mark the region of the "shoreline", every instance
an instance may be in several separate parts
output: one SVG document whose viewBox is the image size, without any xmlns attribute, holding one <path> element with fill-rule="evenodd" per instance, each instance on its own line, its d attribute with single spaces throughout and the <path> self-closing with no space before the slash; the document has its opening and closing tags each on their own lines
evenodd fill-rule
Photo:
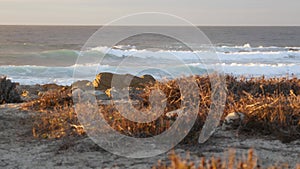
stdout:
<svg viewBox="0 0 300 169">
<path fill-rule="evenodd" d="M 223 76 L 230 76 L 236 78 L 237 80 L 246 79 L 244 80 L 259 79 L 267 79 L 265 80 L 274 79 L 278 79 L 287 80 L 296 79 L 300 79 L 300 75 L 292 73 L 278 76 L 273 75 L 267 76 L 269 75 L 238 75 L 231 73 L 222 73 Z M 71 87 L 73 83 L 75 83 L 79 81 L 90 81 L 87 79 L 78 79 L 76 80 L 72 78 L 70 78 L 64 81 L 70 81 L 69 82 L 68 84 L 64 83 L 54 82 L 58 80 L 61 81 L 63 81 L 63 79 L 61 78 L 57 79 L 53 79 L 53 82 L 37 83 L 22 83 L 22 80 L 13 79 L 13 78 L 4 74 L 0 74 L 0 78 L 5 77 L 10 80 L 11 80 L 11 82 L 15 83 L 22 87 L 23 86 L 40 86 L 55 85 L 60 86 Z M 205 76 L 208 74 L 204 73 L 206 74 L 199 74 L 201 75 L 194 74 L 191 76 Z M 175 78 L 175 79 L 184 77 L 188 77 L 190 76 L 183 75 Z M 164 79 L 156 79 L 159 81 L 166 80 Z"/>
</svg>

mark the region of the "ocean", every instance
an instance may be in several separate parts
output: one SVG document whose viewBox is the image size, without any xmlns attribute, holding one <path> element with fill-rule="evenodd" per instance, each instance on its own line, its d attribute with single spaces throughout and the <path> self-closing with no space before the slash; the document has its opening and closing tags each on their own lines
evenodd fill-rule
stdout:
<svg viewBox="0 0 300 169">
<path fill-rule="evenodd" d="M 119 26 L 110 27 L 107 31 L 99 36 L 96 42 L 91 37 L 95 37 L 100 26 L 0 26 L 0 75 L 6 75 L 13 81 L 23 84 L 38 84 L 55 83 L 63 85 L 68 85 L 77 80 L 92 80 L 98 72 L 105 72 L 129 73 L 137 75 L 150 74 L 157 78 L 172 78 L 183 75 L 198 74 L 204 74 L 218 66 L 223 73 L 238 76 L 254 77 L 261 76 L 271 77 L 294 76 L 300 77 L 300 27 L 198 27 L 207 37 L 204 43 L 200 44 L 195 41 L 196 36 L 185 27 L 143 27 L 133 26 L 129 27 Z M 182 32 L 188 41 L 183 43 L 178 39 L 146 32 L 150 29 L 161 30 L 165 32 Z M 125 30 L 133 35 L 117 43 L 112 40 L 125 35 Z M 145 34 L 134 35 L 134 33 L 145 29 Z M 210 51 L 214 53 L 218 60 L 210 58 Z"/>
</svg>

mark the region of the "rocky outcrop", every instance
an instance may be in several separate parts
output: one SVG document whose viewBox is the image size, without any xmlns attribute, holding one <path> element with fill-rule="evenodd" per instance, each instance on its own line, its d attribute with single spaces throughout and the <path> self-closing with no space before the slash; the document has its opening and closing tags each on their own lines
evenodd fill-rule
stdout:
<svg viewBox="0 0 300 169">
<path fill-rule="evenodd" d="M 146 86 L 148 84 L 155 83 L 155 79 L 150 75 L 145 75 L 141 77 L 134 76 L 129 74 L 122 75 L 120 74 L 116 74 L 105 72 L 103 73 L 99 73 L 96 77 L 96 78 L 93 82 L 93 84 L 96 90 L 100 90 L 105 91 L 113 87 L 119 89 L 125 88 L 127 87 L 138 88 L 142 88 Z"/>
<path fill-rule="evenodd" d="M 0 104 L 9 103 L 14 103 L 21 102 L 20 96 L 17 91 L 16 88 L 16 86 L 19 84 L 11 82 L 11 80 L 6 78 L 6 76 L 2 76 L 1 78 L 0 76 Z"/>
<path fill-rule="evenodd" d="M 75 101 L 75 103 L 79 102 L 78 98 L 83 96 L 83 93 L 88 94 L 90 94 L 94 96 L 99 100 L 108 100 L 110 99 L 108 95 L 103 91 L 95 90 L 95 89 L 92 82 L 87 80 L 79 80 L 81 81 L 77 81 L 72 84 L 72 96 Z"/>
<path fill-rule="evenodd" d="M 45 84 L 43 85 L 38 84 L 34 85 L 18 85 L 16 88 L 17 91 L 20 97 L 21 101 L 26 102 L 34 100 L 39 98 L 48 92 L 54 91 L 58 91 L 67 89 L 71 89 L 70 88 L 69 86 L 63 86 L 55 84 Z"/>
<path fill-rule="evenodd" d="M 70 86 L 72 86 L 72 90 L 78 89 L 85 90 L 90 90 L 94 88 L 93 85 L 93 83 L 87 80 L 80 80 L 75 82 Z"/>
<path fill-rule="evenodd" d="M 20 99 L 25 102 L 33 100 L 39 98 L 40 93 L 42 90 L 42 86 L 40 85 L 18 85 L 16 89 L 20 96 Z"/>
</svg>

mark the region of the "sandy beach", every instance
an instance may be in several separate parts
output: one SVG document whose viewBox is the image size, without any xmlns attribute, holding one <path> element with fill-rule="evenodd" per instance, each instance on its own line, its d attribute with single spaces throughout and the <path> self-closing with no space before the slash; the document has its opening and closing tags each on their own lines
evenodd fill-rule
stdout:
<svg viewBox="0 0 300 169">
<path fill-rule="evenodd" d="M 41 119 L 47 115 L 47 107 L 46 111 L 34 109 L 35 106 L 40 107 L 47 96 L 47 92 L 61 92 L 69 88 L 52 84 L 53 85 L 18 85 L 10 90 L 16 90 L 20 95 L 21 103 L 8 103 L 0 105 L 0 124 L 1 134 L 0 155 L 0 167 L 3 168 L 150 168 L 157 165 L 159 160 L 170 165 L 169 155 L 174 151 L 178 156 L 185 157 L 189 154 L 191 160 L 196 164 L 200 162 L 202 157 L 209 158 L 213 156 L 225 160 L 229 158 L 228 154 L 230 150 L 235 150 L 237 159 L 241 159 L 245 158 L 249 149 L 253 149 L 259 164 L 263 167 L 274 165 L 287 165 L 291 168 L 295 168 L 300 161 L 300 141 L 297 135 L 289 133 L 285 136 L 270 134 L 264 134 L 258 127 L 256 132 L 247 132 L 247 130 L 228 129 L 224 130 L 221 125 L 208 141 L 202 144 L 191 142 L 183 142 L 177 145 L 173 150 L 155 157 L 139 159 L 131 159 L 115 155 L 105 150 L 95 143 L 86 135 L 70 134 L 72 135 L 55 135 L 55 129 L 47 128 L 47 122 L 52 118 Z M 30 102 L 37 102 L 34 100 L 40 100 L 39 104 L 33 105 L 33 109 L 24 109 Z M 63 126 L 63 128 L 67 132 L 69 126 Z M 33 128 L 40 133 L 33 133 Z M 103 80 L 100 79 L 99 84 L 103 84 Z M 64 95 L 57 97 L 65 99 Z M 63 111 L 58 111 L 64 117 Z M 40 130 L 36 127 L 45 127 Z M 187 140 L 193 139 L 190 135 Z M 69 122 L 61 124 L 70 125 Z M 300 115 L 295 115 L 296 119 Z M 48 133 L 46 138 L 44 133 Z M 49 100 L 55 100 L 55 97 Z"/>
<path fill-rule="evenodd" d="M 37 139 L 32 136 L 32 118 L 37 112 L 20 111 L 21 104 L 7 104 L 0 107 L 1 142 L 0 146 L 1 162 L 0 164 L 1 168 L 150 168 L 154 165 L 156 165 L 158 160 L 168 160 L 168 153 L 153 158 L 141 159 L 130 159 L 114 155 L 104 150 L 87 137 L 74 137 L 50 140 Z M 290 168 L 300 162 L 300 140 L 284 144 L 277 140 L 271 140 L 267 137 L 242 135 L 236 136 L 236 131 L 224 131 L 218 130 L 205 144 L 185 145 L 179 145 L 174 148 L 175 152 L 183 157 L 189 152 L 192 159 L 196 162 L 200 160 L 200 157 L 207 156 L 223 157 L 227 153 L 229 149 L 235 149 L 239 155 L 246 154 L 249 148 L 254 148 L 258 158 L 263 166 L 267 166 L 275 164 L 289 164 Z"/>
</svg>

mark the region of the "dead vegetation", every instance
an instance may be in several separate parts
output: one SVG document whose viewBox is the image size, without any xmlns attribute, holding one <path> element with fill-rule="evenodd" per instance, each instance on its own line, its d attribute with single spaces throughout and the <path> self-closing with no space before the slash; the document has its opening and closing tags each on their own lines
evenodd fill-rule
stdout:
<svg viewBox="0 0 300 169">
<path fill-rule="evenodd" d="M 269 135 L 284 142 L 289 142 L 300 138 L 300 79 L 294 78 L 255 78 L 247 79 L 242 77 L 238 78 L 226 75 L 227 99 L 223 117 L 232 112 L 243 112 L 248 117 L 241 128 L 244 133 Z M 139 92 L 139 97 L 134 101 L 139 102 L 134 107 L 139 110 L 149 110 L 151 107 L 149 100 L 149 96 L 151 91 L 159 89 L 167 99 L 161 101 L 166 104 L 164 112 L 159 118 L 154 121 L 147 123 L 139 123 L 131 121 L 122 116 L 120 108 L 117 109 L 113 102 L 109 104 L 103 104 L 99 103 L 99 110 L 96 115 L 101 113 L 111 127 L 120 132 L 127 135 L 137 137 L 148 137 L 157 135 L 169 128 L 176 119 L 178 114 L 169 115 L 168 113 L 178 110 L 182 107 L 182 96 L 176 80 L 160 81 L 143 89 L 143 92 Z M 84 132 L 78 121 L 73 105 L 71 89 L 67 87 L 55 90 L 44 93 L 40 98 L 25 104 L 23 108 L 40 112 L 36 119 L 33 129 L 33 136 L 41 138 L 58 138 L 70 135 L 83 135 Z M 211 104 L 211 88 L 209 76 L 196 76 L 191 79 L 198 85 L 199 89 L 196 93 L 200 99 L 198 115 L 195 125 L 183 142 L 194 142 L 198 137 L 200 130 L 204 123 Z M 192 78 L 181 78 L 181 81 L 188 81 Z M 82 105 L 83 110 L 86 105 Z"/>
<path fill-rule="evenodd" d="M 230 150 L 228 154 L 228 156 L 220 158 L 212 157 L 209 159 L 204 158 L 206 157 L 202 157 L 199 162 L 195 162 L 188 157 L 190 156 L 188 156 L 184 159 L 174 153 L 174 152 L 169 155 L 169 159 L 168 164 L 158 161 L 157 165 L 152 167 L 152 169 L 260 169 L 264 168 L 260 166 L 257 158 L 253 149 L 250 149 L 248 152 L 247 157 L 241 158 L 236 156 L 236 154 L 234 150 Z M 287 169 L 289 168 L 288 164 L 279 164 L 281 165 L 267 167 L 266 169 Z M 299 164 L 296 168 L 296 169 L 300 169 L 300 165 Z"/>
<path fill-rule="evenodd" d="M 243 130 L 262 134 L 275 136 L 275 137 L 283 142 L 289 142 L 300 138 L 300 101 L 299 103 L 300 95 L 300 80 L 296 78 L 277 78 L 265 79 L 264 77 L 260 78 L 253 78 L 247 80 L 243 78 L 239 80 L 230 76 L 227 77 L 228 88 L 227 105 L 226 103 L 225 114 L 232 112 L 244 112 L 247 116 L 247 120 L 242 127 Z"/>
<path fill-rule="evenodd" d="M 34 100 L 24 104 L 23 109 L 26 110 L 33 110 L 39 113 L 35 118 L 35 120 L 32 131 L 34 137 L 41 138 L 59 138 L 70 135 L 80 135 L 85 132 L 78 130 L 73 126 L 79 125 L 79 124 L 75 111 L 74 113 L 71 89 L 67 87 L 63 87 L 56 90 L 51 90 L 41 95 L 39 99 Z"/>
</svg>

